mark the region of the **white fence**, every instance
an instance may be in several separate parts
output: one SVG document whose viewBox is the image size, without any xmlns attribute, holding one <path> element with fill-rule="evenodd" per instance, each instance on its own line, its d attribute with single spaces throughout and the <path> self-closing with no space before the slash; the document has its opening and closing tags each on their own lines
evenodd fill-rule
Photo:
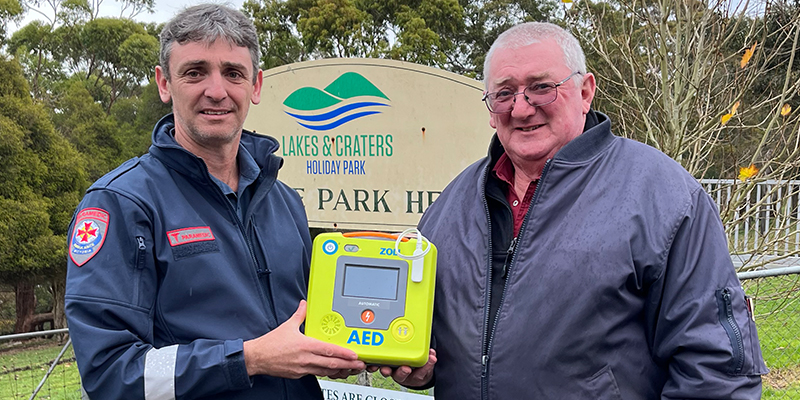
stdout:
<svg viewBox="0 0 800 400">
<path fill-rule="evenodd" d="M 704 179 L 699 182 L 716 202 L 722 215 L 728 237 L 731 254 L 759 254 L 777 257 L 792 257 L 800 254 L 800 186 L 800 180 L 772 180 L 754 183 L 730 179 Z"/>
</svg>

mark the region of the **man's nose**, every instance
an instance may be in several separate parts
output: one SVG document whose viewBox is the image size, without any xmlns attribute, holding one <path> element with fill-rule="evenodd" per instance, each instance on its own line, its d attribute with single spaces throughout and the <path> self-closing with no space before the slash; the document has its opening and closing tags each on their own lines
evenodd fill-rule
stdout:
<svg viewBox="0 0 800 400">
<path fill-rule="evenodd" d="M 212 73 L 207 81 L 207 85 L 205 89 L 204 95 L 210 98 L 215 101 L 221 101 L 227 97 L 227 91 L 225 85 L 226 82 L 223 76 L 219 73 Z"/>
<path fill-rule="evenodd" d="M 514 103 L 513 107 L 511 111 L 511 116 L 515 118 L 525 117 L 533 115 L 537 112 L 538 107 L 530 105 L 528 96 L 524 92 L 514 93 Z"/>
</svg>

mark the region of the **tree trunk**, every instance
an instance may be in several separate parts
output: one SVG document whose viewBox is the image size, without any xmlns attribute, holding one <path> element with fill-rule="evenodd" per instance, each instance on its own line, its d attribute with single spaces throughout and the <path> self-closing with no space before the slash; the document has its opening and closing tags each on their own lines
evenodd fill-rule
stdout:
<svg viewBox="0 0 800 400">
<path fill-rule="evenodd" d="M 64 309 L 65 307 L 65 279 L 63 276 L 55 277 L 52 287 L 53 293 L 53 310 L 52 308 L 54 329 L 59 329 L 66 328 L 67 326 Z"/>
<path fill-rule="evenodd" d="M 20 282 L 15 285 L 16 316 L 15 333 L 24 333 L 30 331 L 30 325 L 29 321 L 31 321 L 35 310 L 35 304 L 34 285 L 29 282 Z"/>
</svg>

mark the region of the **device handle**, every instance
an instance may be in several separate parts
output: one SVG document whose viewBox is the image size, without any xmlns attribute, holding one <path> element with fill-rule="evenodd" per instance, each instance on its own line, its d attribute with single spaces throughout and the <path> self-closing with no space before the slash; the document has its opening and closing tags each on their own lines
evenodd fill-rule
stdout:
<svg viewBox="0 0 800 400">
<path fill-rule="evenodd" d="M 389 239 L 393 240 L 397 240 L 398 234 L 392 234 L 383 232 L 371 231 L 355 231 L 357 232 L 352 232 L 342 233 L 343 237 L 349 237 L 347 238 L 358 237 L 375 237 Z M 401 241 L 405 242 L 410 239 L 404 236 Z"/>
</svg>

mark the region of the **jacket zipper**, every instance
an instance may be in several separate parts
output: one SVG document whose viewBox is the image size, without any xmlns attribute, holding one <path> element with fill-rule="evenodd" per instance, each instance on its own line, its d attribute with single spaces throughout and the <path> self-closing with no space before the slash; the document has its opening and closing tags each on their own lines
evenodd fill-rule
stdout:
<svg viewBox="0 0 800 400">
<path fill-rule="evenodd" d="M 484 327 L 482 335 L 481 354 L 481 398 L 485 400 L 488 396 L 488 386 L 487 377 L 489 362 L 488 347 L 489 306 L 490 306 L 492 273 L 491 269 L 492 265 L 492 235 L 491 218 L 486 197 L 486 184 L 489 171 L 489 166 L 487 166 L 484 172 L 482 183 L 483 193 L 483 200 L 486 219 L 488 226 L 488 258 L 487 263 L 488 265 L 486 283 L 486 289 L 484 313 Z"/>
<path fill-rule="evenodd" d="M 734 317 L 731 299 L 731 292 L 729 288 L 724 288 L 718 295 L 720 299 L 720 304 L 719 315 L 721 324 L 728 335 L 731 342 L 733 355 L 734 367 L 732 372 L 735 374 L 741 373 L 744 362 L 744 346 L 741 332 Z"/>
<path fill-rule="evenodd" d="M 268 292 L 266 295 L 270 299 L 269 306 L 272 312 L 275 319 L 276 327 L 280 324 L 277 318 L 277 313 L 275 308 L 275 304 L 273 296 L 273 292 L 271 282 L 271 271 L 266 264 L 263 269 L 259 268 L 257 270 L 257 274 L 260 280 L 262 278 L 264 279 L 263 284 Z M 263 241 L 260 237 L 254 223 L 252 215 L 249 221 L 249 225 L 253 232 L 253 236 L 263 245 Z"/>
<path fill-rule="evenodd" d="M 488 372 L 491 352 L 498 319 L 502 309 L 508 285 L 508 279 L 505 281 L 502 294 L 495 318 L 492 324 L 491 332 L 488 336 L 488 342 L 487 344 L 488 316 L 488 312 L 491 296 L 491 222 L 489 219 L 489 259 L 487 275 L 487 287 L 485 301 L 485 321 L 483 349 L 486 349 L 482 359 L 482 400 L 488 400 Z M 538 198 L 542 184 L 551 164 L 551 159 L 547 159 L 538 183 L 518 234 L 512 241 L 507 253 L 506 259 L 503 269 L 503 276 L 507 276 L 510 272 L 516 258 L 516 246 L 518 242 L 518 238 L 525 232 L 526 225 L 533 208 Z M 489 216 L 488 204 L 484 197 L 484 203 L 486 214 Z M 483 185 L 485 192 L 486 176 L 485 174 Z M 507 264 L 510 256 L 510 264 Z"/>
<path fill-rule="evenodd" d="M 133 304 L 138 305 L 139 299 L 139 286 L 141 278 L 142 271 L 145 266 L 146 250 L 147 249 L 144 238 L 143 236 L 136 236 L 135 238 L 137 242 L 137 252 L 136 269 L 134 272 L 136 276 L 133 283 Z"/>
<path fill-rule="evenodd" d="M 518 238 L 515 236 L 512 240 L 512 241 L 507 251 L 507 252 L 503 267 L 503 273 L 501 277 L 506 278 L 508 274 L 508 267 L 510 266 L 509 262 L 512 258 L 515 250 L 516 243 Z"/>
<path fill-rule="evenodd" d="M 137 246 L 138 246 L 137 257 L 137 267 L 140 269 L 144 267 L 144 264 L 146 252 L 146 243 L 145 245 L 144 237 L 140 236 L 136 236 Z"/>
<path fill-rule="evenodd" d="M 247 247 L 252 265 L 254 274 L 256 275 L 257 289 L 261 295 L 265 307 L 265 311 L 269 312 L 271 311 L 276 322 L 277 322 L 277 317 L 271 296 L 268 297 L 262 286 L 262 271 L 259 266 L 258 260 L 255 256 L 253 245 L 242 222 L 239 218 L 235 209 L 231 206 L 230 202 L 216 183 L 214 183 L 210 176 L 210 173 L 209 173 L 208 180 L 214 188 L 215 186 L 217 192 L 226 206 L 230 214 L 236 222 L 236 223 Z M 265 271 L 269 272 L 265 265 Z M 255 198 L 256 192 L 253 197 Z"/>
</svg>

